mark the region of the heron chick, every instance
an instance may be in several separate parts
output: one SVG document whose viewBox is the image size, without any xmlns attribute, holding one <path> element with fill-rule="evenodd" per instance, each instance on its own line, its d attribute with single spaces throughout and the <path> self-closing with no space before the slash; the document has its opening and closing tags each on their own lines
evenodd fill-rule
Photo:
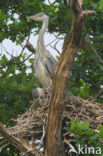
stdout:
<svg viewBox="0 0 103 156">
<path fill-rule="evenodd" d="M 42 106 L 43 105 L 42 102 L 41 97 L 43 90 L 42 88 L 34 88 L 36 89 L 32 89 L 32 94 L 33 98 L 37 99 L 39 105 Z"/>
<path fill-rule="evenodd" d="M 44 32 L 45 34 L 47 27 L 48 29 L 49 18 L 45 13 L 41 12 L 39 13 L 34 16 L 27 17 L 27 19 L 29 19 L 37 21 L 41 21 L 43 23 L 41 29 L 40 29 L 38 37 L 36 50 L 35 55 L 33 66 L 34 66 L 34 74 L 35 72 L 40 82 L 43 87 L 50 87 L 51 85 L 52 80 L 55 66 L 56 66 L 57 61 L 56 60 L 46 49 L 44 43 Z"/>
</svg>

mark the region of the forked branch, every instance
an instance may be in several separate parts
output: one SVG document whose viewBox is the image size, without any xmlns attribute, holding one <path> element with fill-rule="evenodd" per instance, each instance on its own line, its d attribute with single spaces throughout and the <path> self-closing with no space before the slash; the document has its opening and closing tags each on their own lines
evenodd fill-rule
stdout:
<svg viewBox="0 0 103 156">
<path fill-rule="evenodd" d="M 42 154 L 35 150 L 35 146 L 32 145 L 27 142 L 29 141 L 26 141 L 22 138 L 20 138 L 12 136 L 12 135 L 8 129 L 4 127 L 2 123 L 0 123 L 0 133 L 3 137 L 4 139 L 8 141 L 8 144 L 12 144 L 13 145 L 22 152 L 23 152 L 27 155 L 25 156 L 42 156 Z"/>
<path fill-rule="evenodd" d="M 65 152 L 63 146 L 61 134 L 62 126 L 63 113 L 66 106 L 65 105 L 64 99 L 65 97 L 65 90 L 68 78 L 70 74 L 72 65 L 75 58 L 75 56 L 79 47 L 80 47 L 80 43 L 82 34 L 82 23 L 84 15 L 94 14 L 95 13 L 91 11 L 87 11 L 83 12 L 82 9 L 82 0 L 72 0 L 70 1 L 72 13 L 72 21 L 70 33 L 69 33 L 64 42 L 62 53 L 59 60 L 57 65 L 55 69 L 53 81 L 53 87 L 52 92 L 49 109 L 48 118 L 47 132 L 46 149 L 46 156 L 57 156 L 57 155 L 61 156 L 65 156 Z"/>
</svg>

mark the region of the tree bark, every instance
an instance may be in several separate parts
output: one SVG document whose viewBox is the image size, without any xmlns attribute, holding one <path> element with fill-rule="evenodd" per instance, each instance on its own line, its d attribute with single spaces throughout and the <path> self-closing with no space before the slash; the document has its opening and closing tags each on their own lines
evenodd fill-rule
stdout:
<svg viewBox="0 0 103 156">
<path fill-rule="evenodd" d="M 40 151 L 37 151 L 35 146 L 30 144 L 28 141 L 29 140 L 25 140 L 22 138 L 12 136 L 11 131 L 10 131 L 5 127 L 4 126 L 0 121 L 0 136 L 2 136 L 4 140 L 8 141 L 8 144 L 12 144 L 13 145 L 22 152 L 25 153 L 26 156 L 44 156 L 44 154 L 39 152 Z M 0 148 L 2 147 L 1 145 Z"/>
<path fill-rule="evenodd" d="M 82 0 L 71 0 L 70 3 L 72 11 L 72 20 L 71 29 L 69 33 L 64 42 L 62 53 L 59 60 L 55 70 L 54 73 L 53 84 L 53 88 L 51 97 L 49 110 L 48 117 L 47 133 L 46 142 L 46 150 L 45 155 L 48 156 L 57 156 L 57 155 L 61 156 L 65 156 L 65 152 L 64 149 L 61 135 L 62 125 L 63 112 L 65 108 L 65 90 L 68 78 L 68 77 L 70 74 L 71 69 L 73 62 L 75 58 L 76 53 L 80 45 L 81 38 L 82 34 L 82 20 L 84 16 L 84 15 L 93 14 L 95 13 L 92 11 L 86 12 L 85 10 L 85 14 L 82 10 Z"/>
</svg>

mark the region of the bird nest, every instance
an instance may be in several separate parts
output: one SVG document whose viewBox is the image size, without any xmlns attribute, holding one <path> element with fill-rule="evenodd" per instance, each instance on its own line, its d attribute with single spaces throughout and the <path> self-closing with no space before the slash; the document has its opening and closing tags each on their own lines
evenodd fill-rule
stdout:
<svg viewBox="0 0 103 156">
<path fill-rule="evenodd" d="M 41 97 L 43 104 L 43 106 L 36 109 L 35 110 L 35 105 L 37 105 L 37 101 L 35 99 L 34 102 L 28 110 L 23 114 L 18 116 L 17 120 L 16 118 L 17 125 L 13 127 L 10 128 L 11 133 L 15 136 L 23 137 L 24 138 L 28 139 L 32 140 L 31 139 L 35 140 L 36 139 L 40 139 L 42 135 L 43 131 L 46 127 L 48 112 L 49 103 L 50 99 L 50 94 L 51 94 L 49 89 L 44 89 Z M 103 122 L 103 105 L 98 103 L 92 103 L 91 101 L 85 100 L 79 97 L 71 96 L 67 95 L 65 98 L 66 103 L 66 107 L 63 116 L 63 126 L 65 126 L 65 123 L 68 123 L 68 127 L 70 125 L 70 121 L 72 118 L 76 120 L 74 121 L 82 122 L 85 120 L 89 120 L 90 124 L 90 127 L 96 130 L 100 124 L 101 125 Z"/>
</svg>

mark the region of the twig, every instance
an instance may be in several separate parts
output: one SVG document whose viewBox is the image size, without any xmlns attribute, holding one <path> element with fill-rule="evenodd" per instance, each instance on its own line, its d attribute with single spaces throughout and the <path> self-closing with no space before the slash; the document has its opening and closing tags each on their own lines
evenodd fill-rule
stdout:
<svg viewBox="0 0 103 156">
<path fill-rule="evenodd" d="M 39 156 L 43 154 L 39 154 L 39 152 L 32 150 L 35 149 L 35 146 L 29 144 L 27 140 L 24 141 L 24 139 L 21 139 L 17 137 L 12 136 L 10 133 L 10 131 L 6 130 L 8 129 L 4 127 L 2 123 L 0 123 L 0 132 L 5 139 L 6 140 L 10 143 L 8 144 L 12 144 L 13 145 L 18 149 L 27 154 L 28 152 L 30 156 L 36 156 L 37 153 L 38 155 Z"/>
<path fill-rule="evenodd" d="M 97 100 L 103 93 L 103 88 L 100 88 L 98 92 L 95 97 L 91 97 L 90 100 L 92 102 L 98 101 Z"/>
<path fill-rule="evenodd" d="M 22 61 L 16 64 L 19 65 L 23 63 L 27 60 L 29 59 L 27 58 L 30 58 L 33 54 L 34 53 L 31 54 L 26 58 Z"/>
<path fill-rule="evenodd" d="M 96 51 L 92 44 L 89 42 L 88 43 L 90 47 L 91 47 L 93 51 L 96 55 L 101 63 L 103 64 L 103 61 Z"/>
<path fill-rule="evenodd" d="M 96 15 L 96 12 L 91 10 L 86 10 L 88 11 L 83 11 L 81 17 L 83 18 L 85 16 L 92 15 Z"/>
<path fill-rule="evenodd" d="M 52 46 L 50 45 L 51 48 L 57 51 L 57 52 L 60 56 L 60 52 Z"/>
<path fill-rule="evenodd" d="M 30 43 L 28 39 L 26 46 L 27 49 L 32 52 L 35 53 L 35 49 L 31 43 Z M 26 37 L 21 33 L 20 31 L 20 35 L 23 37 Z M 21 43 L 20 45 L 22 46 Z"/>
<path fill-rule="evenodd" d="M 12 57 L 10 58 L 13 58 L 13 55 L 8 52 L 6 48 L 5 48 L 3 44 L 1 44 L 1 48 L 2 46 L 3 48 L 8 55 Z"/>
<path fill-rule="evenodd" d="M 1 147 L 0 146 L 0 151 L 1 153 L 2 149 L 10 145 L 8 142 L 7 144 L 6 144 Z"/>
<path fill-rule="evenodd" d="M 58 53 L 60 56 L 60 53 L 56 46 L 59 41 L 59 40 L 55 43 L 54 47 L 55 49 Z"/>
<path fill-rule="evenodd" d="M 103 88 L 100 88 L 100 89 L 97 94 L 95 98 L 98 99 L 103 93 Z"/>
<path fill-rule="evenodd" d="M 51 4 L 50 0 L 48 0 L 48 3 Z"/>
<path fill-rule="evenodd" d="M 29 35 L 26 43 L 22 49 L 21 54 L 20 52 L 19 56 L 15 57 L 11 55 L 11 59 L 4 65 L 0 67 L 0 69 L 2 69 L 14 63 L 16 63 L 23 53 L 25 48 L 26 48 L 28 42 L 30 37 L 30 35 Z"/>
<path fill-rule="evenodd" d="M 45 47 L 49 46 L 49 45 L 57 40 L 57 38 L 47 44 Z"/>
<path fill-rule="evenodd" d="M 54 32 L 53 34 L 56 38 L 60 40 L 64 40 L 66 38 L 60 37 L 58 37 L 57 34 L 56 36 Z"/>
</svg>

